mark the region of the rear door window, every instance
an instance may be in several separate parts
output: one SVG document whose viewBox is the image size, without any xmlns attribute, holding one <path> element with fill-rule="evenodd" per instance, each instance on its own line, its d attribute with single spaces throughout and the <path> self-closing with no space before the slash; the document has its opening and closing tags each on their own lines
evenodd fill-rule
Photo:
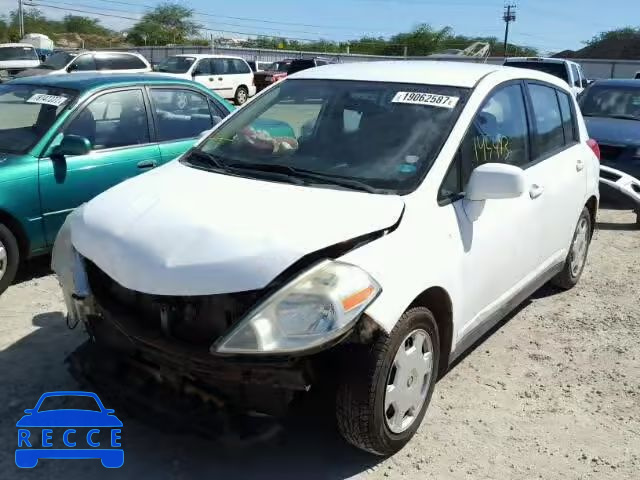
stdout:
<svg viewBox="0 0 640 480">
<path fill-rule="evenodd" d="M 143 69 L 147 67 L 142 60 L 133 55 L 116 53 L 112 54 L 100 54 L 96 55 L 96 64 L 98 70 L 126 70 Z"/>
<path fill-rule="evenodd" d="M 244 60 L 237 59 L 232 60 L 235 72 L 234 73 L 242 74 L 251 73 L 251 70 Z"/>
<path fill-rule="evenodd" d="M 564 147 L 565 143 L 564 131 L 562 117 L 558 100 L 555 88 L 538 84 L 529 84 L 528 88 L 531 97 L 533 109 L 533 119 L 535 126 L 535 134 L 533 137 L 534 152 L 536 159 L 543 158 Z"/>
<path fill-rule="evenodd" d="M 557 90 L 556 92 L 558 96 L 562 118 L 562 122 L 565 140 L 565 144 L 570 144 L 577 141 L 577 136 L 576 121 L 574 111 L 571 107 L 572 101 L 567 93 Z"/>
<path fill-rule="evenodd" d="M 203 132 L 212 128 L 214 124 L 207 99 L 204 95 L 190 90 L 176 89 L 154 89 L 150 91 L 156 122 L 158 141 L 169 141 L 181 139 L 194 138 Z"/>
</svg>

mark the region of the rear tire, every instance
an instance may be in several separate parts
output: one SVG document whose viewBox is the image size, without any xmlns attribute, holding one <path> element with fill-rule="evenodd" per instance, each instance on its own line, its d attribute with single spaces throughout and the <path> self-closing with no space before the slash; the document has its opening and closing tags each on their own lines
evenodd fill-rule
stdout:
<svg viewBox="0 0 640 480">
<path fill-rule="evenodd" d="M 247 101 L 249 97 L 249 93 L 247 88 L 243 86 L 240 86 L 236 91 L 234 98 L 235 103 L 240 106 L 247 102 Z"/>
<path fill-rule="evenodd" d="M 0 295 L 11 285 L 15 278 L 20 260 L 19 246 L 15 237 L 9 229 L 4 225 L 0 223 Z"/>
<path fill-rule="evenodd" d="M 406 311 L 389 335 L 380 335 L 372 345 L 356 346 L 363 348 L 349 355 L 349 364 L 337 392 L 336 412 L 338 427 L 343 437 L 351 444 L 365 451 L 384 456 L 394 454 L 407 444 L 419 427 L 430 401 L 437 378 L 440 348 L 437 326 L 432 313 L 426 308 L 419 307 Z M 421 350 L 414 349 L 417 344 L 424 345 Z M 409 409 L 404 405 L 408 401 Z M 428 347 L 429 353 L 424 353 Z"/>
<path fill-rule="evenodd" d="M 593 230 L 591 215 L 586 206 L 582 211 L 576 227 L 567 258 L 562 271 L 555 277 L 551 281 L 552 284 L 564 290 L 568 290 L 574 287 L 578 282 L 583 272 L 587 257 Z"/>
</svg>

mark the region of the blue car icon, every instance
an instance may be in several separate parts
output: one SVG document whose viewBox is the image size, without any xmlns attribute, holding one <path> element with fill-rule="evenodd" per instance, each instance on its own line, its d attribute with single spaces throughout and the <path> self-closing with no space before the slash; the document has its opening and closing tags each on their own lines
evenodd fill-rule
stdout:
<svg viewBox="0 0 640 480">
<path fill-rule="evenodd" d="M 18 432 L 18 447 L 15 452 L 15 464 L 21 468 L 34 468 L 40 459 L 100 459 L 103 466 L 107 468 L 120 468 L 124 462 L 124 452 L 120 443 L 122 422 L 113 414 L 114 410 L 105 408 L 98 396 L 93 392 L 74 391 L 46 392 L 40 398 L 34 408 L 25 410 L 26 414 L 17 422 Z M 81 399 L 90 403 L 93 409 L 76 409 L 66 408 L 50 409 L 42 408 L 43 402 L 50 404 L 52 399 L 61 400 L 56 397 L 85 397 Z M 65 448 L 53 448 L 52 428 L 65 428 L 62 438 Z M 105 448 L 97 438 L 102 430 L 110 430 L 109 448 Z M 84 437 L 76 428 L 90 428 Z M 77 444 L 82 443 L 85 438 L 88 448 L 76 448 Z M 41 438 L 41 448 L 37 448 L 37 443 Z"/>
</svg>

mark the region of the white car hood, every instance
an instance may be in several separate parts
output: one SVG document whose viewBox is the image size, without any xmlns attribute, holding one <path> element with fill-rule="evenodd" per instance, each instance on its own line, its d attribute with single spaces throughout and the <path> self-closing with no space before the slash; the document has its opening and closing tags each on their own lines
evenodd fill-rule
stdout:
<svg viewBox="0 0 640 480">
<path fill-rule="evenodd" d="M 118 185 L 89 202 L 71 225 L 72 244 L 80 254 L 94 263 L 114 280 L 128 289 L 150 294 L 183 296 L 219 294 L 263 288 L 281 272 L 305 255 L 359 236 L 391 227 L 399 220 L 405 204 L 400 197 L 302 186 L 248 179 L 201 171 L 172 161 L 166 166 Z"/>
</svg>

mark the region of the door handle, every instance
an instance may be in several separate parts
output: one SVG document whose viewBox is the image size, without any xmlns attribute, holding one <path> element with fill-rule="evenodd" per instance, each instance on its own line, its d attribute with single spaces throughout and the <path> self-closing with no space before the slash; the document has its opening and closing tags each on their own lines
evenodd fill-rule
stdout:
<svg viewBox="0 0 640 480">
<path fill-rule="evenodd" d="M 533 184 L 530 189 L 529 193 L 531 199 L 536 199 L 542 195 L 544 191 L 544 187 L 540 186 L 536 184 Z"/>
<path fill-rule="evenodd" d="M 221 81 L 224 79 L 222 77 L 218 77 L 218 80 Z"/>
<path fill-rule="evenodd" d="M 209 77 L 209 81 L 214 81 L 214 78 L 213 77 Z"/>
<path fill-rule="evenodd" d="M 584 161 L 582 160 L 577 160 L 576 166 L 576 170 L 579 172 L 583 170 L 584 168 Z"/>
<path fill-rule="evenodd" d="M 155 168 L 157 165 L 156 161 L 152 160 L 142 160 L 144 161 L 140 161 L 137 165 L 137 168 L 142 169 L 148 169 Z"/>
</svg>

